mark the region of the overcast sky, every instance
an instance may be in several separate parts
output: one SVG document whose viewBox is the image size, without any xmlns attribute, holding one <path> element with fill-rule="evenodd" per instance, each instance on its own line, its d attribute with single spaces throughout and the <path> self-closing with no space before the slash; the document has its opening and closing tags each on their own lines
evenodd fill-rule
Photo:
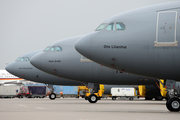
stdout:
<svg viewBox="0 0 180 120">
<path fill-rule="evenodd" d="M 80 35 L 86 34 L 92 31 L 102 22 L 106 19 L 114 15 L 122 12 L 140 7 L 161 3 L 173 1 L 171 0 L 0 0 L 0 69 L 5 69 L 6 63 L 9 63 L 15 60 L 19 56 L 32 51 L 43 49 L 50 44 L 55 41 L 60 40 L 64 38 Z M 180 0 L 172 0 L 175 1 L 180 1 Z"/>
</svg>

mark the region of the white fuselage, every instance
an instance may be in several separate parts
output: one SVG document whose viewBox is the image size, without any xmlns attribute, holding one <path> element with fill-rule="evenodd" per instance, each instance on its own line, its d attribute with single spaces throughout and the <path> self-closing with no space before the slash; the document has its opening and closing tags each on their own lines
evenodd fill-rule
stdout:
<svg viewBox="0 0 180 120">
<path fill-rule="evenodd" d="M 5 70 L 0 70 L 0 84 L 4 84 L 12 82 L 14 83 L 18 83 L 19 81 L 24 80 L 24 79 L 17 77 L 11 74 Z"/>
</svg>

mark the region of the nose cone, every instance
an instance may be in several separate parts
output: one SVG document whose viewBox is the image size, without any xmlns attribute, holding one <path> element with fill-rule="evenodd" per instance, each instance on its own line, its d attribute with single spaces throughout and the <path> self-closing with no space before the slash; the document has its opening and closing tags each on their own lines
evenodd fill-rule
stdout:
<svg viewBox="0 0 180 120">
<path fill-rule="evenodd" d="M 39 69 L 41 69 L 41 54 L 37 54 L 30 59 L 30 63 L 35 67 Z"/>
<path fill-rule="evenodd" d="M 5 67 L 5 68 L 9 73 L 14 74 L 15 70 L 14 69 L 14 62 L 9 64 Z"/>
<path fill-rule="evenodd" d="M 75 49 L 81 54 L 87 58 L 91 59 L 92 55 L 92 40 L 91 36 L 93 35 L 89 34 L 81 38 L 77 41 L 75 45 Z"/>
</svg>

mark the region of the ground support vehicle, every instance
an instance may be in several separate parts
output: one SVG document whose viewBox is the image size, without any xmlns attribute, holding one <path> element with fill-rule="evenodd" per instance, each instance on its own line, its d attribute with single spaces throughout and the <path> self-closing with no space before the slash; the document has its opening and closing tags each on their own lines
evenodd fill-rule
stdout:
<svg viewBox="0 0 180 120">
<path fill-rule="evenodd" d="M 17 96 L 18 92 L 19 91 L 20 91 L 21 86 L 17 85 L 10 85 L 6 86 L 0 86 L 0 98 L 13 98 Z"/>
<path fill-rule="evenodd" d="M 137 96 L 136 93 L 136 89 L 132 87 L 133 88 L 111 88 L 112 100 L 116 100 L 117 97 L 126 97 L 130 99 L 128 100 L 133 100 L 134 97 Z"/>
</svg>

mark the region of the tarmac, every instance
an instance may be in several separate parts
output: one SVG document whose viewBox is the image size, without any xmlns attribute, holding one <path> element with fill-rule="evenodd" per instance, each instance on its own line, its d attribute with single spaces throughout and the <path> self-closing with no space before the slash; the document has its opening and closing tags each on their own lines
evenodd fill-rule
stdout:
<svg viewBox="0 0 180 120">
<path fill-rule="evenodd" d="M 40 98 L 29 99 L 25 98 L 21 99 L 16 98 L 12 99 L 0 99 L 0 120 L 19 120 L 17 119 L 24 120 L 179 120 L 180 118 L 180 112 L 169 112 L 166 107 L 166 101 L 147 101 L 142 99 L 138 100 L 128 101 L 130 100 L 119 100 L 113 101 L 110 99 L 103 99 L 93 104 L 88 102 L 88 101 L 81 98 L 58 98 L 54 100 L 50 100 L 49 98 L 40 99 Z"/>
</svg>

